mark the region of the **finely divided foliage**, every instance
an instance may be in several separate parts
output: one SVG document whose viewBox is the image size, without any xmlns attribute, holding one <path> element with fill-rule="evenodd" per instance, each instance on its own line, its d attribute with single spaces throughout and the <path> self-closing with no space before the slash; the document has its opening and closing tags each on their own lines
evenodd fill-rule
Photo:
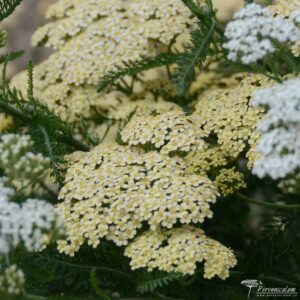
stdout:
<svg viewBox="0 0 300 300">
<path fill-rule="evenodd" d="M 19 51 L 0 56 L 3 68 L 0 92 L 0 298 L 7 300 L 115 300 L 128 299 L 187 300 L 242 299 L 248 293 L 240 284 L 251 278 L 275 286 L 299 287 L 300 255 L 299 227 L 300 161 L 300 81 L 300 4 L 299 0 L 249 1 L 233 15 L 222 11 L 222 24 L 213 0 L 57 0 L 46 12 L 47 23 L 36 31 L 32 39 L 33 46 L 46 46 L 53 50 L 47 59 L 36 66 L 30 61 L 27 69 L 8 80 L 7 65 L 23 53 Z M 12 13 L 21 1 L 0 1 L 0 21 Z M 5 47 L 7 32 L 0 30 L 0 47 Z M 259 205 L 261 209 L 253 210 L 251 205 Z"/>
</svg>

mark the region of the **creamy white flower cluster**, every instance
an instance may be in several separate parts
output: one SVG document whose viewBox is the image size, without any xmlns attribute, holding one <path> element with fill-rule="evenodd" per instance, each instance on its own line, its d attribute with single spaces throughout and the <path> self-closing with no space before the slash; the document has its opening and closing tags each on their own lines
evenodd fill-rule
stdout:
<svg viewBox="0 0 300 300">
<path fill-rule="evenodd" d="M 6 177 L 10 180 L 16 180 L 20 182 L 24 180 L 28 182 L 31 181 L 35 181 L 41 178 L 45 175 L 45 170 L 48 169 L 50 160 L 46 158 L 41 154 L 37 154 L 32 152 L 33 148 L 33 143 L 29 136 L 25 135 L 15 134 L 5 134 L 0 137 L 0 167 L 4 172 Z"/>
<path fill-rule="evenodd" d="M 59 197 L 65 201 L 58 206 L 64 217 L 69 237 L 67 241 L 62 241 L 59 248 L 63 252 L 73 255 L 85 241 L 94 247 L 98 246 L 102 238 L 114 241 L 118 246 L 127 245 L 129 240 L 134 238 L 143 224 L 148 224 L 151 230 L 159 228 L 172 228 L 176 223 L 187 224 L 202 223 L 205 218 L 212 218 L 210 204 L 216 202 L 217 190 L 207 177 L 195 175 L 185 176 L 186 163 L 180 158 L 171 158 L 156 152 L 142 153 L 126 146 L 121 147 L 117 145 L 101 146 L 97 147 L 78 162 L 68 169 L 65 186 L 61 189 Z"/>
<path fill-rule="evenodd" d="M 29 251 L 40 251 L 49 243 L 51 235 L 54 231 L 61 230 L 62 226 L 62 221 L 58 216 L 53 205 L 45 201 L 34 199 L 29 199 L 21 204 L 10 201 L 10 197 L 14 195 L 14 190 L 4 187 L 4 180 L 1 178 L 0 185 L 0 254 L 4 255 L 16 247 L 21 244 Z"/>
<path fill-rule="evenodd" d="M 198 149 L 204 143 L 202 139 L 203 135 L 201 129 L 197 126 L 181 111 L 173 111 L 154 116 L 147 116 L 149 117 L 140 116 L 134 117 L 126 126 L 121 133 L 122 140 L 130 145 L 142 145 L 151 144 L 157 149 L 161 149 L 161 152 L 167 154 L 178 151 L 183 152 L 187 152 Z"/>
<path fill-rule="evenodd" d="M 25 281 L 25 276 L 22 270 L 18 269 L 17 265 L 12 265 L 6 268 L 1 268 L 1 264 L 0 267 L 0 295 L 6 294 L 13 295 L 19 295 L 22 291 Z"/>
<path fill-rule="evenodd" d="M 274 179 L 279 179 L 291 174 L 298 170 L 300 166 L 300 78 L 290 79 L 284 82 L 265 89 L 259 90 L 254 93 L 254 98 L 252 104 L 256 106 L 261 105 L 265 106 L 268 111 L 267 116 L 258 123 L 258 130 L 262 135 L 261 139 L 257 148 L 257 151 L 260 155 L 254 164 L 253 173 L 260 177 L 270 176 Z"/>
<path fill-rule="evenodd" d="M 226 279 L 229 275 L 229 269 L 235 266 L 237 262 L 235 257 L 232 251 L 218 242 L 207 237 L 203 230 L 187 225 L 180 228 L 176 228 L 166 231 L 158 231 L 154 232 L 148 231 L 137 237 L 125 250 L 125 255 L 131 258 L 131 267 L 134 269 L 145 267 L 150 271 L 156 268 L 168 272 L 178 272 L 191 275 L 195 272 L 198 262 L 204 261 L 204 278 L 210 279 L 217 275 L 222 279 Z"/>
<path fill-rule="evenodd" d="M 265 8 L 257 4 L 249 4 L 234 15 L 233 21 L 228 24 L 225 31 L 225 36 L 228 41 L 222 46 L 229 51 L 228 59 L 232 61 L 240 61 L 245 64 L 249 64 L 254 63 L 270 54 L 274 53 L 278 49 L 277 44 L 290 43 L 295 43 L 300 40 L 300 31 L 294 23 L 289 20 L 274 16 L 272 12 L 269 8 Z M 298 20 L 299 16 L 295 15 L 294 19 Z"/>
<path fill-rule="evenodd" d="M 45 44 L 59 51 L 52 54 L 37 70 L 46 86 L 60 79 L 66 84 L 80 85 L 85 83 L 97 84 L 100 77 L 114 69 L 116 65 L 123 65 L 123 62 L 140 59 L 144 55 L 154 54 L 161 47 L 166 47 L 179 35 L 188 30 L 193 24 L 190 12 L 181 1 L 165 0 L 142 1 L 136 0 L 74 0 L 70 1 L 60 0 L 49 8 L 47 17 L 54 20 L 38 30 L 33 37 L 33 45 Z"/>
</svg>

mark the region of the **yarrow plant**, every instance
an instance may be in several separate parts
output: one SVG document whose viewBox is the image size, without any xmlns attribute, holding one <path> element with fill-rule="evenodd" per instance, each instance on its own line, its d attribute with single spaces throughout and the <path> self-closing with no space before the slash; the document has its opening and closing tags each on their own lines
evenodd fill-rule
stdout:
<svg viewBox="0 0 300 300">
<path fill-rule="evenodd" d="M 34 184 L 40 181 L 44 178 L 48 168 L 49 168 L 50 159 L 45 157 L 40 153 L 36 153 L 32 152 L 33 148 L 33 143 L 29 136 L 17 134 L 13 134 L 9 133 L 1 136 L 0 141 L 0 168 L 4 171 L 5 175 L 9 180 L 21 185 L 21 187 L 25 187 L 27 185 Z"/>
<path fill-rule="evenodd" d="M 11 265 L 5 268 L 2 261 L 9 261 L 9 255 L 18 248 L 22 247 L 29 252 L 34 252 L 43 250 L 51 241 L 57 233 L 62 234 L 63 224 L 61 219 L 56 211 L 54 206 L 48 202 L 36 199 L 28 199 L 21 204 L 11 201 L 16 192 L 12 189 L 4 185 L 8 182 L 8 178 L 0 178 L 0 294 L 8 294 L 17 295 L 21 294 L 25 280 L 25 276 L 22 270 L 18 269 L 16 265 Z"/>
<path fill-rule="evenodd" d="M 6 67 L 23 53 L 18 51 L 0 56 L 3 72 L 0 94 L 0 298 L 7 300 L 104 300 L 123 299 L 222 300 L 245 299 L 247 292 L 241 284 L 252 278 L 273 286 L 299 287 L 300 256 L 299 237 L 300 151 L 299 136 L 300 0 L 252 1 L 223 1 L 227 11 L 217 11 L 214 0 L 86 0 L 58 0 L 49 7 L 46 13 L 47 23 L 37 30 L 32 39 L 33 46 L 45 46 L 52 49 L 51 55 L 35 67 L 30 60 L 27 69 L 9 79 Z M 0 21 L 12 13 L 21 0 L 0 1 Z M 7 34 L 0 30 L 0 47 L 4 47 Z M 227 13 L 236 4 L 235 13 Z"/>
</svg>

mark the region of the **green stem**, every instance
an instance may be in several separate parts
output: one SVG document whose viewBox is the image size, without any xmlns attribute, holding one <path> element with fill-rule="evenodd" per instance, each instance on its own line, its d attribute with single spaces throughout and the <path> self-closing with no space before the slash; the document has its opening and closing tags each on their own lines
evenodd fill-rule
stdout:
<svg viewBox="0 0 300 300">
<path fill-rule="evenodd" d="M 22 112 L 14 107 L 0 100 L 0 111 L 17 119 L 25 123 L 29 123 L 33 120 L 31 118 L 27 116 Z M 71 136 L 69 136 L 62 134 L 58 134 L 57 137 L 57 141 L 58 141 L 73 147 L 77 149 L 77 150 L 84 151 L 86 152 L 90 150 L 89 146 L 86 145 L 75 139 Z M 39 125 L 39 129 L 41 130 L 44 136 L 45 136 L 45 129 L 43 126 Z M 42 131 L 41 129 L 43 127 Z"/>
<path fill-rule="evenodd" d="M 73 138 L 73 137 L 61 134 L 58 134 L 57 137 L 57 141 L 61 142 L 65 144 L 73 147 L 81 151 L 86 152 L 90 151 L 90 147 Z"/>
<path fill-rule="evenodd" d="M 237 197 L 241 200 L 254 204 L 271 208 L 276 209 L 288 210 L 292 210 L 295 209 L 300 210 L 300 205 L 293 205 L 279 204 L 263 201 L 251 198 L 245 195 L 238 193 L 237 192 Z"/>
<path fill-rule="evenodd" d="M 12 106 L 3 102 L 0 101 L 0 110 L 4 113 L 8 115 L 12 116 L 26 123 L 30 121 L 30 118 L 29 118 L 24 114 L 23 113 Z"/>
<path fill-rule="evenodd" d="M 55 164 L 55 168 L 56 167 L 54 154 L 53 153 L 51 144 L 48 134 L 46 130 L 43 126 L 39 125 L 38 126 L 38 127 L 42 134 L 44 138 L 45 145 L 47 149 L 47 151 L 52 162 L 53 163 Z"/>
<path fill-rule="evenodd" d="M 179 298 L 168 297 L 162 294 L 157 291 L 156 290 L 155 294 L 158 298 L 159 296 L 159 299 L 168 300 L 183 300 L 185 299 Z"/>
<path fill-rule="evenodd" d="M 23 294 L 24 298 L 24 299 L 29 300 L 47 300 L 47 298 L 42 296 L 35 295 L 27 293 L 25 293 Z"/>
<path fill-rule="evenodd" d="M 204 19 L 208 16 L 216 13 L 213 11 L 212 2 L 210 1 L 208 1 L 208 11 L 206 11 L 202 9 L 195 4 L 193 0 L 181 0 L 189 9 L 200 21 Z M 225 29 L 224 28 L 216 19 L 215 22 L 215 30 L 220 36 L 224 36 Z"/>
<path fill-rule="evenodd" d="M 125 272 L 113 268 L 96 266 L 84 265 L 76 264 L 64 261 L 54 258 L 48 258 L 59 264 L 68 266 L 79 269 L 93 269 L 93 268 L 101 272 L 113 273 L 123 277 L 126 278 L 131 281 L 132 279 L 132 277 Z"/>
<path fill-rule="evenodd" d="M 191 0 L 181 0 L 190 10 L 197 18 L 201 19 L 206 16 L 206 14 L 203 10 L 199 10 L 201 9 Z"/>
</svg>

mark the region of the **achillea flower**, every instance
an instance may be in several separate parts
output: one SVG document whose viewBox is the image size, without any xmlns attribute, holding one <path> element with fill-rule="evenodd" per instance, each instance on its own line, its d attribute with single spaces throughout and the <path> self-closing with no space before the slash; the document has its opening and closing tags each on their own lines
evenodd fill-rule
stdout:
<svg viewBox="0 0 300 300">
<path fill-rule="evenodd" d="M 116 65 L 121 65 L 125 62 L 138 59 L 143 55 L 150 55 L 156 47 L 167 46 L 179 35 L 187 30 L 192 24 L 191 14 L 181 1 L 164 0 L 146 1 L 141 2 L 136 0 L 127 1 L 117 0 L 110 1 L 106 0 L 92 0 L 82 1 L 76 0 L 71 2 L 64 0 L 60 0 L 49 8 L 47 17 L 55 19 L 37 31 L 33 38 L 33 45 L 44 44 L 58 50 L 43 65 L 39 78 L 43 77 L 46 82 L 53 83 L 59 79 L 68 84 L 80 85 L 85 83 L 96 84 L 101 76 L 114 69 Z"/>
<path fill-rule="evenodd" d="M 271 2 L 273 3 L 267 7 L 273 12 L 275 16 L 280 16 L 284 18 L 288 18 L 296 11 L 300 9 L 300 1 L 298 0 L 276 0 Z"/>
<path fill-rule="evenodd" d="M 291 21 L 278 17 L 274 17 L 271 10 L 268 8 L 264 8 L 257 4 L 249 4 L 234 15 L 233 21 L 228 24 L 226 28 L 225 35 L 228 41 L 222 46 L 229 51 L 228 59 L 234 61 L 240 61 L 245 64 L 249 64 L 254 63 L 277 51 L 277 44 L 292 44 L 300 41 L 300 29 Z"/>
<path fill-rule="evenodd" d="M 293 173 L 299 169 L 300 165 L 300 87 L 300 78 L 286 80 L 281 84 L 277 84 L 269 88 L 259 90 L 254 93 L 253 105 L 266 107 L 267 111 L 266 117 L 261 120 L 258 125 L 258 130 L 261 134 L 261 138 L 256 149 L 259 154 L 259 158 L 254 163 L 253 173 L 261 177 L 269 176 L 275 179 L 283 178 Z"/>
<path fill-rule="evenodd" d="M 26 183 L 33 182 L 35 183 L 40 180 L 45 176 L 48 169 L 50 160 L 39 153 L 37 154 L 32 152 L 33 150 L 33 143 L 29 136 L 17 134 L 3 134 L 0 139 L 0 166 L 4 171 L 7 178 L 11 181 L 17 182 L 24 186 Z"/>
<path fill-rule="evenodd" d="M 147 223 L 153 231 L 159 228 L 171 228 L 176 224 L 202 223 L 205 219 L 213 216 L 209 204 L 215 202 L 217 194 L 216 189 L 210 180 L 203 176 L 194 175 L 186 176 L 185 171 L 186 166 L 183 159 L 162 155 L 156 152 L 142 153 L 136 149 L 125 146 L 110 145 L 112 146 L 98 146 L 68 170 L 65 184 L 60 193 L 59 198 L 64 201 L 58 205 L 65 221 L 68 233 L 68 240 L 59 242 L 59 250 L 71 255 L 78 251 L 81 245 L 86 242 L 96 248 L 103 237 L 112 240 L 118 245 L 126 245 L 128 241 L 136 236 L 138 229 L 142 227 L 142 223 Z"/>
<path fill-rule="evenodd" d="M 202 139 L 203 135 L 200 128 L 195 125 L 183 112 L 175 111 L 158 115 L 158 116 L 139 117 L 134 117 L 121 132 L 121 137 L 124 142 L 130 145 L 145 145 L 150 144 L 157 149 L 161 149 L 161 153 L 167 154 L 177 152 L 187 152 L 198 149 L 204 143 Z"/>
<path fill-rule="evenodd" d="M 35 97 L 40 101 L 46 105 L 55 113 L 65 120 L 78 123 L 83 119 L 90 119 L 102 114 L 110 120 L 119 121 L 126 119 L 130 113 L 135 112 L 135 115 L 149 115 L 162 113 L 175 110 L 180 110 L 180 107 L 174 103 L 168 101 L 164 98 L 165 94 L 171 97 L 176 97 L 176 92 L 171 84 L 165 80 L 147 80 L 134 89 L 132 95 L 128 95 L 116 89 L 112 89 L 102 93 L 98 94 L 94 85 L 88 85 L 75 87 L 61 83 L 57 83 L 48 85 L 34 77 Z M 21 72 L 11 80 L 11 86 L 15 87 L 24 94 L 27 92 L 27 72 Z M 90 130 L 90 132 L 97 135 L 97 130 Z M 35 69 L 39 70 L 40 66 Z"/>
<path fill-rule="evenodd" d="M 269 6 L 270 10 L 272 11 L 275 16 L 279 16 L 283 18 L 287 19 L 291 22 L 294 22 L 299 28 L 300 24 L 299 16 L 300 8 L 300 1 L 298 0 L 275 0 L 272 5 Z M 292 51 L 295 56 L 298 57 L 300 56 L 300 41 L 297 41 L 292 47 Z"/>
<path fill-rule="evenodd" d="M 20 295 L 23 289 L 25 281 L 25 276 L 22 270 L 18 269 L 17 265 L 12 265 L 6 268 L 1 268 L 1 264 L 0 266 L 0 294 L 5 295 L 12 295 L 16 296 Z"/>
<path fill-rule="evenodd" d="M 202 230 L 191 226 L 184 226 L 181 228 L 176 228 L 166 231 L 148 231 L 140 235 L 126 247 L 125 255 L 131 258 L 131 269 L 146 268 L 150 271 L 157 269 L 168 272 L 175 272 L 192 275 L 195 272 L 197 263 L 204 261 L 204 278 L 210 279 L 217 276 L 225 280 L 229 275 L 229 269 L 235 266 L 237 262 L 233 252 L 228 248 L 216 241 L 207 237 Z"/>
<path fill-rule="evenodd" d="M 133 97 L 112 89 L 98 95 L 95 86 L 101 77 L 119 66 L 123 66 L 125 62 L 137 60 L 146 55 L 153 55 L 176 42 L 178 36 L 188 31 L 193 24 L 192 16 L 188 8 L 180 1 L 167 0 L 143 1 L 131 0 L 127 1 L 119 0 L 110 1 L 106 0 L 59 0 L 48 9 L 47 16 L 49 23 L 39 29 L 33 37 L 33 45 L 46 45 L 56 50 L 48 59 L 36 67 L 34 76 L 35 96 L 63 119 L 79 124 L 82 119 L 89 120 L 104 116 L 113 121 L 126 119 L 132 111 L 142 115 L 175 110 L 179 107 L 171 102 L 164 103 L 165 99 L 163 92 L 170 96 L 174 95 L 174 89 L 163 80 L 154 83 L 147 81 L 140 91 L 133 90 Z M 25 72 L 14 78 L 12 84 L 25 94 L 27 90 Z M 88 123 L 88 132 L 96 136 L 98 129 Z"/>
<path fill-rule="evenodd" d="M 227 196 L 241 189 L 246 187 L 245 179 L 242 173 L 238 171 L 234 168 L 222 168 L 214 181 L 214 183 L 218 189 L 221 195 Z"/>
<path fill-rule="evenodd" d="M 262 76 L 247 76 L 235 87 L 227 89 L 217 89 L 212 91 L 205 98 L 199 97 L 195 112 L 190 116 L 194 123 L 202 130 L 204 136 L 210 139 L 206 141 L 206 146 L 188 154 L 187 159 L 190 165 L 194 166 L 199 171 L 208 171 L 215 167 L 225 166 L 228 161 L 234 160 L 244 151 L 250 146 L 250 150 L 247 155 L 249 162 L 249 167 L 255 159 L 255 153 L 251 151 L 256 145 L 259 135 L 255 130 L 258 122 L 264 114 L 264 109 L 260 107 L 252 107 L 249 103 L 255 91 L 261 87 L 266 87 L 272 84 L 272 81 Z"/>
<path fill-rule="evenodd" d="M 7 254 L 13 249 L 21 245 L 31 252 L 42 250 L 49 242 L 54 233 L 62 231 L 62 223 L 55 210 L 54 206 L 42 200 L 32 199 L 27 199 L 24 203 L 20 204 L 10 201 L 10 199 L 14 194 L 13 190 L 5 187 L 3 179 L 0 180 L 0 190 L 1 194 L 0 199 L 0 255 Z"/>
</svg>

